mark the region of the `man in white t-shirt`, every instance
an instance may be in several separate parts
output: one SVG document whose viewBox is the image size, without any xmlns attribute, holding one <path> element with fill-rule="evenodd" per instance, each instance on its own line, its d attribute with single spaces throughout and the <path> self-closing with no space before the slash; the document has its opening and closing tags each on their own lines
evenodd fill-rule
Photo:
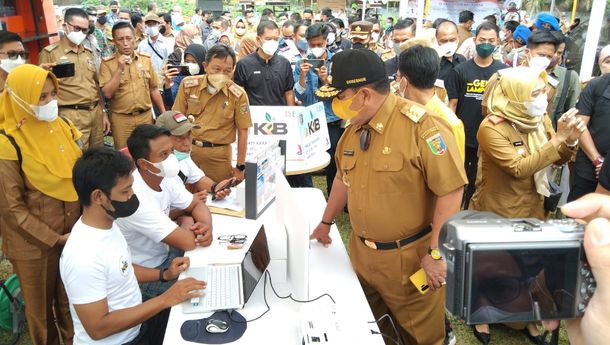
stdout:
<svg viewBox="0 0 610 345">
<path fill-rule="evenodd" d="M 74 185 L 83 209 L 82 217 L 74 226 L 62 253 L 60 261 L 60 272 L 68 297 L 75 331 L 74 344 L 151 344 L 161 342 L 166 328 L 158 314 L 174 305 L 196 296 L 192 291 L 205 288 L 205 282 L 189 278 L 178 281 L 164 293 L 143 303 L 138 283 L 174 279 L 189 266 L 189 258 L 176 258 L 165 272 L 132 264 L 129 248 L 119 229 L 114 223 L 114 219 L 132 215 L 138 208 L 139 202 L 131 187 L 133 180 L 131 173 L 133 165 L 129 158 L 112 149 L 101 147 L 86 151 L 73 168 Z"/>
<path fill-rule="evenodd" d="M 194 197 L 176 177 L 179 169 L 178 161 L 173 153 L 173 147 L 168 130 L 154 125 L 142 125 L 135 128 L 128 140 L 128 148 L 137 169 L 133 172 L 133 190 L 141 201 L 141 206 L 133 215 L 117 220 L 118 225 L 129 245 L 134 263 L 148 268 L 167 269 L 173 257 L 182 256 L 184 251 L 194 249 L 195 245 L 208 246 L 212 241 L 212 222 L 210 213 L 206 205 L 200 200 Z M 157 296 L 169 288 L 173 282 L 161 280 L 157 282 L 141 284 L 141 289 L 144 300 Z M 184 215 L 188 216 L 179 218 L 178 225 L 172 220 Z"/>
<path fill-rule="evenodd" d="M 215 193 L 217 199 L 222 199 L 230 194 L 230 188 L 226 188 L 222 190 L 216 190 L 218 186 L 228 186 L 233 184 L 234 179 L 232 178 L 221 181 L 217 183 L 205 175 L 203 171 L 195 164 L 190 155 L 193 140 L 191 132 L 192 128 L 200 128 L 200 126 L 194 123 L 182 113 L 175 111 L 166 111 L 159 116 L 156 120 L 156 125 L 170 130 L 175 155 L 179 162 L 180 170 L 177 177 L 183 184 L 192 185 L 193 190 L 197 193 L 194 195 L 204 201 L 207 193 Z"/>
</svg>

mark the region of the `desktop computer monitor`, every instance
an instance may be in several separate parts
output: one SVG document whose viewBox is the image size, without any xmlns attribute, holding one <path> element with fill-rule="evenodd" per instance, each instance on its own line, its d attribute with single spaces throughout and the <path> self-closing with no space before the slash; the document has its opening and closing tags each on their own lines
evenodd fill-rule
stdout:
<svg viewBox="0 0 610 345">
<path fill-rule="evenodd" d="M 294 196 L 292 190 L 285 177 L 281 174 L 277 174 L 276 199 L 276 210 L 279 223 L 284 224 L 287 236 L 287 278 L 293 289 L 293 295 L 296 299 L 303 300 L 309 300 L 309 245 L 310 227 L 308 222 L 302 211 L 303 207 L 307 207 L 303 203 L 299 203 Z"/>
</svg>

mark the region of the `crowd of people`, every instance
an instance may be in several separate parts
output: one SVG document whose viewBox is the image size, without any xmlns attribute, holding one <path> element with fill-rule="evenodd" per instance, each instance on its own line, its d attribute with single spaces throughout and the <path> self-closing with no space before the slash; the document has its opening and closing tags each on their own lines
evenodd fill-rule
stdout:
<svg viewBox="0 0 610 345">
<path fill-rule="evenodd" d="M 455 344 L 455 336 L 444 312 L 446 267 L 437 242 L 443 223 L 461 209 L 490 211 L 504 217 L 535 217 L 543 220 L 557 214 L 559 194 L 573 201 L 593 192 L 610 195 L 610 163 L 604 163 L 610 144 L 610 45 L 602 49 L 596 59 L 600 74 L 583 87 L 576 72 L 565 67 L 566 32 L 570 29 L 565 20 L 541 12 L 532 24 L 525 18 L 487 16 L 482 23 L 474 23 L 474 12 L 461 11 L 457 23 L 446 17 L 427 22 L 418 32 L 415 18 L 379 18 L 372 13 L 336 13 L 327 8 L 315 13 L 309 8 L 300 13 L 246 10 L 236 18 L 229 10 L 217 16 L 197 8 L 192 18 L 185 18 L 179 5 L 164 13 L 152 2 L 145 13 L 122 8 L 117 0 L 108 7 L 68 8 L 60 19 L 60 40 L 41 49 L 37 65 L 28 64 L 28 54 L 18 34 L 0 31 L 0 226 L 3 252 L 20 280 L 30 335 L 34 344 L 161 344 L 170 307 L 196 295 L 207 283 L 193 279 L 175 280 L 190 264 L 183 252 L 213 243 L 212 217 L 205 203 L 208 194 L 221 199 L 230 194 L 230 187 L 244 180 L 251 106 L 307 106 L 323 101 L 329 134 L 331 162 L 325 170 L 328 201 L 322 220 L 310 236 L 328 246 L 330 227 L 341 212 L 348 210 L 352 227 L 349 244 L 351 261 L 375 317 L 390 314 L 401 344 Z M 588 196 L 564 207 L 566 215 L 586 219 L 610 217 L 604 196 Z M 606 277 L 601 267 L 608 242 L 600 232 L 608 221 L 596 221 L 586 249 L 595 254 L 591 264 L 598 282 Z M 536 323 L 515 325 L 535 344 L 548 344 Z M 409 281 L 410 275 L 423 268 L 431 291 L 422 295 Z M 310 173 L 288 177 L 292 187 L 314 187 Z M 482 344 L 490 343 L 489 325 L 475 325 L 472 331 Z M 390 322 L 382 321 L 379 327 L 384 335 L 395 335 Z M 65 64 L 73 64 L 73 74 L 58 71 Z M 236 142 L 236 165 L 230 146 Z M 588 336 L 572 330 L 570 337 Z M 591 304 L 602 305 L 597 294 Z M 594 321 L 584 319 L 583 330 Z M 586 211 L 581 204 L 599 211 Z"/>
</svg>

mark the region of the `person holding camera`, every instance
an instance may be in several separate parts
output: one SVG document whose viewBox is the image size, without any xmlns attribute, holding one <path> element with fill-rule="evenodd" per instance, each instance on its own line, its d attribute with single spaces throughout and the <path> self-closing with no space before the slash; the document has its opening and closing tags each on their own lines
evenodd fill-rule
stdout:
<svg viewBox="0 0 610 345">
<path fill-rule="evenodd" d="M 574 108 L 560 116 L 556 134 L 546 113 L 547 101 L 545 89 L 547 78 L 546 72 L 539 72 L 529 67 L 517 67 L 497 72 L 496 82 L 487 100 L 488 115 L 483 121 L 477 133 L 480 149 L 480 156 L 477 176 L 476 191 L 471 201 L 470 209 L 493 212 L 503 217 L 512 218 L 532 217 L 545 219 L 549 206 L 545 201 L 554 191 L 549 180 L 549 170 L 552 164 L 562 164 L 568 161 L 576 151 L 580 134 L 584 131 L 585 124 L 576 117 L 577 112 Z M 546 344 L 534 323 L 528 325 L 523 331 L 534 344 Z M 488 325 L 476 325 L 474 329 L 475 336 L 484 344 L 488 344 L 490 338 Z M 510 325 L 518 328 L 523 325 Z"/>
</svg>

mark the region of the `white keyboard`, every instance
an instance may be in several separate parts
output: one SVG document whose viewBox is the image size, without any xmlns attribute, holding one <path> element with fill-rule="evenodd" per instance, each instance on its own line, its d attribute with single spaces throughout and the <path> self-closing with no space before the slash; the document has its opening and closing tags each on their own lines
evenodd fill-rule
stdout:
<svg viewBox="0 0 610 345">
<path fill-rule="evenodd" d="M 233 308 L 239 305 L 240 301 L 239 290 L 239 272 L 240 266 L 235 265 L 229 266 L 208 266 L 197 274 L 197 279 L 207 281 L 207 289 L 198 291 L 203 294 L 203 296 L 190 299 L 191 304 L 194 308 L 202 310 L 217 310 L 229 307 Z M 201 272 L 203 272 L 203 276 L 201 276 Z"/>
</svg>

